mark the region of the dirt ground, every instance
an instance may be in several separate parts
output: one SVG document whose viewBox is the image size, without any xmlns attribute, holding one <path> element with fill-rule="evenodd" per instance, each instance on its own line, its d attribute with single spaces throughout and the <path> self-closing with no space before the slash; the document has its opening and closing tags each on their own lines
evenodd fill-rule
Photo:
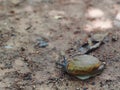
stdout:
<svg viewBox="0 0 120 90">
<path fill-rule="evenodd" d="M 19 2 L 15 2 L 15 0 L 8 0 L 6 3 L 5 0 L 0 0 L 0 90 L 120 90 L 120 38 L 120 0 L 32 0 L 16 0 Z M 88 80 L 82 81 L 74 77 L 67 74 L 60 69 L 56 67 L 56 62 L 59 61 L 60 56 L 60 52 L 64 52 L 67 58 L 76 53 L 78 48 L 81 45 L 85 43 L 89 36 L 89 35 L 99 33 L 104 33 L 109 32 L 106 42 L 97 49 L 88 54 L 98 57 L 102 61 L 106 62 L 106 67 L 104 71 L 101 75 L 95 77 Z M 38 39 L 43 38 L 48 42 L 48 46 L 44 47 L 45 48 L 38 47 Z"/>
</svg>

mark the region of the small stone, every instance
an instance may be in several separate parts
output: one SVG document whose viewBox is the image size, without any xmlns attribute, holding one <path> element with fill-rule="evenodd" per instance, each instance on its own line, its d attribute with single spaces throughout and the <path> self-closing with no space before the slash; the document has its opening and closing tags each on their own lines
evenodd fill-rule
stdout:
<svg viewBox="0 0 120 90">
<path fill-rule="evenodd" d="M 37 44 L 40 48 L 44 48 L 49 45 L 48 44 L 48 43 L 45 39 L 41 38 L 39 39 L 38 40 L 38 44 Z"/>
<path fill-rule="evenodd" d="M 12 49 L 13 47 L 9 45 L 5 46 L 6 49 Z"/>
<path fill-rule="evenodd" d="M 21 73 L 25 73 L 30 72 L 30 70 L 25 62 L 20 59 L 22 58 L 18 58 L 17 61 L 16 59 L 13 65 L 13 68 L 19 72 Z"/>
<path fill-rule="evenodd" d="M 112 36 L 112 41 L 117 41 L 118 39 L 117 35 L 113 35 L 115 36 Z"/>
<path fill-rule="evenodd" d="M 80 88 L 76 88 L 76 90 L 80 90 Z"/>
<path fill-rule="evenodd" d="M 53 10 L 49 12 L 49 16 L 53 17 L 55 19 L 61 19 L 65 16 L 65 12 L 63 11 Z"/>
<path fill-rule="evenodd" d="M 24 62 L 23 61 L 18 59 L 19 60 L 15 60 L 15 65 L 20 66 L 24 66 Z"/>
<path fill-rule="evenodd" d="M 40 47 L 44 47 L 48 46 L 48 43 L 44 41 L 40 41 L 39 46 Z"/>
<path fill-rule="evenodd" d="M 102 10 L 94 8 L 89 8 L 87 13 L 87 17 L 91 19 L 98 18 L 100 18 L 104 16 L 104 12 Z"/>
<path fill-rule="evenodd" d="M 23 1 L 24 0 L 10 0 L 12 4 L 13 3 L 15 5 L 17 5 Z"/>
<path fill-rule="evenodd" d="M 100 34 L 95 34 L 91 36 L 91 40 L 92 39 L 95 41 L 103 41 L 108 34 L 109 33 L 103 33 L 105 34 L 102 33 Z"/>
<path fill-rule="evenodd" d="M 55 19 L 62 19 L 64 17 L 59 15 L 58 16 L 54 16 Z"/>
</svg>

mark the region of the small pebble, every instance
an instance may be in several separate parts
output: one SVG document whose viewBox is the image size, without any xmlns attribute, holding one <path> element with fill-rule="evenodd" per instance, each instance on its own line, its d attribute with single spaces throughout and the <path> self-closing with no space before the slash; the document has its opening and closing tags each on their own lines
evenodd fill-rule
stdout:
<svg viewBox="0 0 120 90">
<path fill-rule="evenodd" d="M 15 5 L 21 4 L 20 3 L 24 0 L 10 0 L 11 3 Z"/>
<path fill-rule="evenodd" d="M 76 88 L 76 90 L 80 90 L 80 88 Z"/>
<path fill-rule="evenodd" d="M 16 66 L 20 66 L 23 67 L 24 66 L 24 62 L 22 60 L 18 59 L 17 60 L 16 59 L 14 63 Z"/>
<path fill-rule="evenodd" d="M 48 42 L 46 41 L 42 38 L 40 39 L 38 39 L 38 46 L 41 48 L 46 48 L 44 47 L 48 46 Z"/>
<path fill-rule="evenodd" d="M 117 35 L 113 35 L 115 36 L 112 36 L 112 41 L 117 41 L 118 39 Z"/>
<path fill-rule="evenodd" d="M 6 49 L 12 49 L 13 47 L 9 45 L 5 46 Z"/>
</svg>

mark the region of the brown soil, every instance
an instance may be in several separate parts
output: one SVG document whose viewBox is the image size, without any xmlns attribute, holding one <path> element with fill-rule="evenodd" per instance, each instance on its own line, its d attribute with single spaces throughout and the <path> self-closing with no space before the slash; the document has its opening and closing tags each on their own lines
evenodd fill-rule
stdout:
<svg viewBox="0 0 120 90">
<path fill-rule="evenodd" d="M 0 0 L 0 59 L 0 90 L 120 90 L 120 38 L 119 40 L 120 34 L 120 1 L 118 0 L 32 0 L 35 1 L 31 3 L 26 1 L 21 2 L 16 5 L 11 2 L 11 0 L 7 0 L 6 6 L 4 6 L 4 0 Z M 100 33 L 109 32 L 109 36 L 107 38 L 106 42 L 102 45 L 96 50 L 88 54 L 93 55 L 102 61 L 106 62 L 106 67 L 103 73 L 100 75 L 85 81 L 78 80 L 78 79 L 65 73 L 60 69 L 56 67 L 55 63 L 59 60 L 60 56 L 60 52 L 65 52 L 67 58 L 76 53 L 77 47 L 85 43 L 90 34 Z M 37 46 L 37 39 L 40 39 L 41 37 L 45 38 L 49 44 L 47 47 L 41 48 Z M 117 40 L 113 40 L 113 38 L 118 38 Z"/>
</svg>

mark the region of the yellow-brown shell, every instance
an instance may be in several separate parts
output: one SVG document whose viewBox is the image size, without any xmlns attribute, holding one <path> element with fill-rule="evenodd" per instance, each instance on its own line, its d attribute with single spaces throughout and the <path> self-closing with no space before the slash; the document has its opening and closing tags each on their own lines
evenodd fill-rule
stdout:
<svg viewBox="0 0 120 90">
<path fill-rule="evenodd" d="M 98 69 L 102 64 L 97 58 L 90 55 L 80 55 L 82 56 L 78 56 L 74 58 L 72 59 L 74 60 L 70 60 L 67 64 L 66 69 L 69 74 L 76 75 L 76 76 L 79 75 L 87 75 L 96 73 Z"/>
</svg>

